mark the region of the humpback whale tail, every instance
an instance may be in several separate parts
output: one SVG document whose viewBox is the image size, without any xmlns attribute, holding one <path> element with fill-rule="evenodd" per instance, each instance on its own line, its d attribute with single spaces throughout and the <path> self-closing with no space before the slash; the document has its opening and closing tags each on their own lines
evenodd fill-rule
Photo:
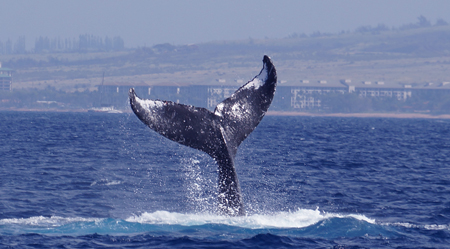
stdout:
<svg viewBox="0 0 450 249">
<path fill-rule="evenodd" d="M 245 215 L 239 184 L 234 165 L 234 161 L 238 147 L 256 127 L 262 119 L 267 111 L 274 96 L 277 80 L 276 70 L 270 58 L 265 55 L 263 59 L 263 67 L 260 73 L 225 100 L 217 105 L 213 112 L 203 108 L 180 104 L 168 101 L 140 99 L 132 87 L 129 92 L 130 105 L 137 117 L 150 128 L 167 138 L 171 140 L 207 153 L 217 162 L 219 170 L 219 194 L 218 199 L 220 213 L 233 216 L 240 215 Z"/>
</svg>

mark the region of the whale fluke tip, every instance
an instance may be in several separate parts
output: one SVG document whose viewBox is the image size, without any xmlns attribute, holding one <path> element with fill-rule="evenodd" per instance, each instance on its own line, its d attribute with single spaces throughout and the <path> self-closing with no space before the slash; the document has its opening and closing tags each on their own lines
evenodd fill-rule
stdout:
<svg viewBox="0 0 450 249">
<path fill-rule="evenodd" d="M 135 92 L 134 88 L 130 88 L 129 91 L 129 97 L 131 98 L 135 96 Z"/>
</svg>

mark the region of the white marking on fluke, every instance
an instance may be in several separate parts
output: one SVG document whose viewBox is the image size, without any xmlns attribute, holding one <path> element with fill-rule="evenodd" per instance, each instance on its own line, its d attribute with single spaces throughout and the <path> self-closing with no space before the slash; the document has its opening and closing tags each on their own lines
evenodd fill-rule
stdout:
<svg viewBox="0 0 450 249">
<path fill-rule="evenodd" d="M 234 160 L 238 147 L 257 126 L 267 111 L 273 99 L 277 82 L 276 70 L 269 56 L 264 56 L 262 69 L 258 75 L 241 87 L 228 98 L 218 104 L 213 112 L 203 108 L 179 104 L 171 101 L 151 100 L 143 100 L 136 96 L 134 89 L 130 89 L 129 96 L 131 108 L 138 118 L 150 128 L 169 139 L 179 143 L 205 152 L 215 159 L 219 168 L 219 189 L 218 200 L 220 213 L 231 216 L 241 216 L 245 214 L 239 184 L 234 165 Z"/>
</svg>

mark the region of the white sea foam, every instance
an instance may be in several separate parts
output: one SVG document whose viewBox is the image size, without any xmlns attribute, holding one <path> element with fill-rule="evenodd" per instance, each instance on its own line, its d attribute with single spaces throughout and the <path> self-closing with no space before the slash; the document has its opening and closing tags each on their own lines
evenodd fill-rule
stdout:
<svg viewBox="0 0 450 249">
<path fill-rule="evenodd" d="M 157 224 L 180 225 L 187 226 L 211 224 L 218 224 L 234 226 L 253 229 L 272 228 L 303 228 L 317 223 L 323 220 L 333 218 L 353 218 L 371 223 L 375 223 L 375 220 L 368 218 L 363 215 L 351 214 L 353 215 L 344 215 L 328 213 L 324 213 L 318 210 L 298 209 L 297 211 L 291 212 L 279 212 L 271 214 L 257 214 L 240 217 L 235 217 L 221 216 L 213 214 L 187 214 L 175 213 L 164 211 L 158 211 L 151 213 L 144 213 L 138 216 L 129 217 L 126 221 L 131 222 L 151 224 Z"/>
<path fill-rule="evenodd" d="M 207 213 L 187 214 L 164 211 L 159 211 L 128 217 L 125 221 L 133 223 L 163 225 L 170 225 L 193 226 L 211 224 L 218 224 L 253 229 L 264 229 L 277 228 L 281 229 L 288 228 L 304 228 L 315 224 L 321 221 L 333 218 L 352 218 L 374 224 L 385 226 L 392 226 L 431 230 L 450 230 L 450 225 L 440 225 L 436 224 L 424 225 L 419 225 L 406 222 L 386 223 L 377 223 L 375 220 L 359 214 L 352 214 L 346 215 L 330 213 L 325 213 L 318 210 L 298 209 L 297 211 L 291 212 L 279 212 L 271 214 L 256 214 L 240 217 L 230 217 Z M 56 227 L 63 226 L 67 224 L 82 222 L 95 222 L 95 224 L 100 224 L 106 219 L 102 218 L 90 218 L 74 217 L 70 218 L 57 216 L 46 217 L 42 216 L 37 216 L 28 218 L 16 218 L 0 219 L 0 226 L 16 225 L 20 226 L 43 227 Z"/>
<path fill-rule="evenodd" d="M 101 180 L 92 182 L 90 185 L 91 186 L 100 185 L 104 185 L 108 186 L 113 185 L 117 185 L 122 184 L 122 182 L 118 180 L 113 180 L 103 179 Z"/>
<path fill-rule="evenodd" d="M 394 223 L 383 223 L 380 225 L 392 226 L 396 226 L 408 228 L 419 228 L 429 230 L 450 230 L 450 225 L 440 224 L 442 225 L 435 224 L 425 225 L 421 225 L 413 224 L 406 222 L 396 222 Z"/>
<path fill-rule="evenodd" d="M 435 225 L 425 225 L 424 228 L 428 230 L 450 230 L 450 229 L 449 225 L 439 225 L 433 224 Z"/>
<path fill-rule="evenodd" d="M 118 185 L 122 183 L 121 181 L 114 180 L 110 182 L 108 182 L 104 185 Z"/>
<path fill-rule="evenodd" d="M 0 225 L 20 225 L 43 226 L 59 226 L 75 222 L 99 222 L 103 220 L 104 219 L 98 218 L 82 218 L 80 217 L 68 218 L 56 216 L 47 217 L 41 216 L 34 216 L 36 217 L 24 218 L 18 218 L 0 219 Z"/>
</svg>

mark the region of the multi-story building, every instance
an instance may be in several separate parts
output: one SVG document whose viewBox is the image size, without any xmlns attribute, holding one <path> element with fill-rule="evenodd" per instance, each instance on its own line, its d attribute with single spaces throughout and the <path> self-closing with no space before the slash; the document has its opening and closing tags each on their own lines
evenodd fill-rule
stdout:
<svg viewBox="0 0 450 249">
<path fill-rule="evenodd" d="M 397 101 L 404 101 L 415 96 L 420 96 L 424 99 L 431 99 L 435 96 L 446 94 L 450 95 L 450 83 L 444 82 L 437 84 L 430 83 L 414 84 L 405 84 L 380 81 L 353 81 L 349 79 L 338 81 L 322 80 L 300 80 L 296 82 L 279 81 L 271 110 L 282 111 L 320 111 L 329 109 L 325 104 L 329 98 L 347 98 L 351 96 L 354 98 L 376 98 L 382 101 L 394 100 Z M 200 85 L 171 83 L 154 85 L 146 83 L 106 83 L 98 88 L 102 96 L 102 101 L 120 108 L 125 103 L 122 97 L 117 97 L 126 95 L 130 87 L 134 87 L 138 95 L 143 98 L 168 100 L 180 103 L 203 107 L 207 108 L 211 110 L 219 103 L 233 94 L 240 86 L 244 84 L 243 80 L 227 81 L 217 81 L 210 84 Z"/>
<path fill-rule="evenodd" d="M 12 69 L 2 67 L 0 62 L 0 91 L 12 91 Z"/>
</svg>

